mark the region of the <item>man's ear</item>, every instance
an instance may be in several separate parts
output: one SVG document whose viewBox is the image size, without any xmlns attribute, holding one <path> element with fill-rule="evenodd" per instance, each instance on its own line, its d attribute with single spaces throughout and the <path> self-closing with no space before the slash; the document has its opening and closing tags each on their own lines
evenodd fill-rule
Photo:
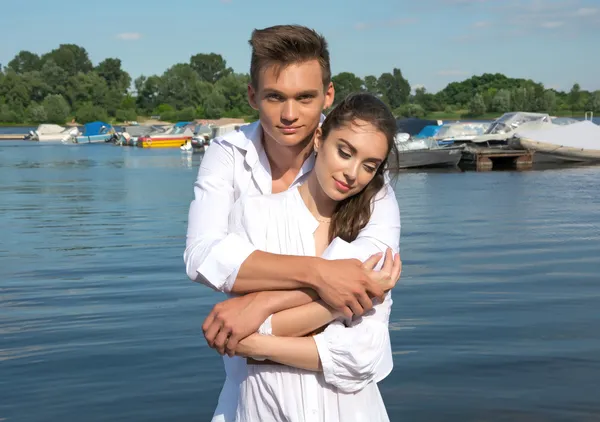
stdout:
<svg viewBox="0 0 600 422">
<path fill-rule="evenodd" d="M 247 90 L 248 102 L 251 107 L 255 110 L 258 110 L 258 107 L 256 99 L 256 92 L 252 85 L 253 84 L 248 84 Z"/>
<path fill-rule="evenodd" d="M 325 101 L 324 105 L 323 110 L 325 110 L 331 107 L 334 101 L 335 97 L 335 91 L 334 87 L 333 82 L 330 82 L 326 90 L 325 91 Z"/>
</svg>

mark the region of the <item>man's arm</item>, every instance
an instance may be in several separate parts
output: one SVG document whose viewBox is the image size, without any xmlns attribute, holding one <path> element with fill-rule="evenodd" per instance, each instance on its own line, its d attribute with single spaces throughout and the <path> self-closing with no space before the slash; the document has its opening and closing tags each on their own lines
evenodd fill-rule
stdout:
<svg viewBox="0 0 600 422">
<path fill-rule="evenodd" d="M 267 290 L 289 290 L 303 288 L 314 288 L 327 303 L 338 309 L 360 314 L 364 305 L 368 304 L 367 293 L 381 294 L 372 284 L 357 260 L 326 263 L 315 257 L 277 255 L 257 250 L 250 242 L 238 233 L 231 232 L 229 226 L 229 216 L 234 206 L 234 174 L 236 163 L 234 156 L 234 148 L 224 140 L 213 141 L 202 160 L 197 179 L 194 185 L 194 199 L 190 206 L 184 259 L 188 277 L 194 281 L 200 282 L 218 291 L 241 294 Z"/>
</svg>

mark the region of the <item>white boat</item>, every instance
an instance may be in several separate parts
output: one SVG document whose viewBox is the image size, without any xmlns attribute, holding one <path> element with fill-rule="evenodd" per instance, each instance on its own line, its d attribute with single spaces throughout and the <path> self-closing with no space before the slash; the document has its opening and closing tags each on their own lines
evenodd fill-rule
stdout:
<svg viewBox="0 0 600 422">
<path fill-rule="evenodd" d="M 433 137 L 440 145 L 446 144 L 463 143 L 472 141 L 475 137 L 483 135 L 490 126 L 490 122 L 447 122 L 449 123 L 444 123 Z"/>
<path fill-rule="evenodd" d="M 534 151 L 534 162 L 554 162 L 558 161 L 573 162 L 600 162 L 600 127 L 590 121 L 583 121 L 566 125 L 558 125 L 542 130 L 519 130 L 516 136 L 522 148 Z"/>
<path fill-rule="evenodd" d="M 54 124 L 42 124 L 34 131 L 30 131 L 29 139 L 36 141 L 45 142 L 66 142 L 70 137 L 74 136 L 78 136 L 80 134 L 79 130 L 75 127 L 66 128 L 62 126 Z"/>
<path fill-rule="evenodd" d="M 550 115 L 543 113 L 521 112 L 512 112 L 504 114 L 499 118 L 492 122 L 484 134 L 474 137 L 471 142 L 477 144 L 485 143 L 489 145 L 507 144 L 509 139 L 513 138 L 517 130 L 539 130 L 554 127 L 559 125 L 554 124 Z"/>
<path fill-rule="evenodd" d="M 440 146 L 433 138 L 412 139 L 408 139 L 404 133 L 400 133 L 396 135 L 395 142 L 398 149 L 398 169 L 433 167 L 453 167 L 457 166 L 462 156 L 462 146 Z"/>
</svg>

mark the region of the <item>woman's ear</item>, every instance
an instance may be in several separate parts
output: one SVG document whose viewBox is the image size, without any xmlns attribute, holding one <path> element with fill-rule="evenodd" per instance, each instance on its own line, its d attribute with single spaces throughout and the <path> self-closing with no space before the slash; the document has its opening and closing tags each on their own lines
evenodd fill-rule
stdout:
<svg viewBox="0 0 600 422">
<path fill-rule="evenodd" d="M 315 153 L 317 153 L 322 144 L 322 136 L 323 136 L 321 127 L 320 127 L 316 129 L 313 146 Z"/>
</svg>

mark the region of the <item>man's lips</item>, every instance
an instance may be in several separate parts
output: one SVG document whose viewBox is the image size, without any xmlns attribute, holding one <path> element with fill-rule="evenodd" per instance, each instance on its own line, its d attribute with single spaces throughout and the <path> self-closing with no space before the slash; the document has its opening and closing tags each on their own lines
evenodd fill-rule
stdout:
<svg viewBox="0 0 600 422">
<path fill-rule="evenodd" d="M 278 129 L 282 132 L 286 134 L 292 134 L 297 132 L 301 127 L 302 126 L 279 126 Z"/>
</svg>

